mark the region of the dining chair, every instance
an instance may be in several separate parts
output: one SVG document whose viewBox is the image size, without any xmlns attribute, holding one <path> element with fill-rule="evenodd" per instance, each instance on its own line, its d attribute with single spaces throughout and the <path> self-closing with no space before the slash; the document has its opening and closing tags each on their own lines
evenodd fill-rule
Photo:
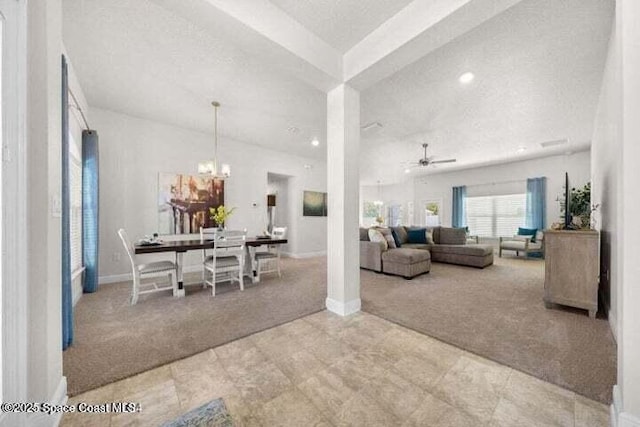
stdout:
<svg viewBox="0 0 640 427">
<path fill-rule="evenodd" d="M 232 281 L 230 282 L 238 281 L 241 291 L 245 290 L 243 279 L 244 274 L 246 231 L 234 230 L 220 230 L 216 228 L 200 228 L 200 233 L 201 241 L 213 240 L 213 247 L 209 255 L 207 249 L 203 249 L 203 287 L 212 286 L 212 295 L 215 296 L 217 282 Z"/>
<path fill-rule="evenodd" d="M 132 291 L 130 300 L 131 306 L 137 303 L 139 295 L 169 290 L 173 290 L 173 296 L 177 295 L 178 288 L 177 283 L 177 267 L 175 263 L 171 261 L 159 261 L 140 264 L 135 254 L 135 250 L 125 230 L 119 228 L 118 234 L 124 246 L 130 261 L 132 270 L 133 282 Z M 150 283 L 142 284 L 141 279 L 149 277 L 158 277 L 160 276 L 168 276 L 169 280 L 169 285 L 165 286 L 160 286 L 154 282 Z"/>
<path fill-rule="evenodd" d="M 258 281 L 260 278 L 261 274 L 272 273 L 277 272 L 279 277 L 281 277 L 281 259 L 280 249 L 281 245 L 269 245 L 267 251 L 257 252 L 255 255 L 257 266 L 257 271 Z M 287 227 L 274 227 L 271 236 L 274 239 L 285 239 L 286 237 Z"/>
</svg>

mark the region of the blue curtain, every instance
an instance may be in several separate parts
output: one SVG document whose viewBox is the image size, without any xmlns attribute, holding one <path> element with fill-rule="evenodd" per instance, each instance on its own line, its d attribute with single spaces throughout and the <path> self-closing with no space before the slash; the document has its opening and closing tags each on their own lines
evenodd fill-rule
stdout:
<svg viewBox="0 0 640 427">
<path fill-rule="evenodd" d="M 62 218 L 61 271 L 62 293 L 62 345 L 64 351 L 73 343 L 73 311 L 72 294 L 71 273 L 70 232 L 70 196 L 69 173 L 69 124 L 68 89 L 68 72 L 66 60 L 62 55 L 62 97 L 61 95 L 62 103 L 62 156 L 62 181 L 61 185 L 62 189 L 61 202 Z"/>
<path fill-rule="evenodd" d="M 532 229 L 544 230 L 546 226 L 546 177 L 541 177 L 539 178 L 532 178 L 527 180 L 526 207 L 526 214 L 525 227 Z"/>
<path fill-rule="evenodd" d="M 99 143 L 97 131 L 92 130 L 84 130 L 82 137 L 82 170 L 83 174 L 82 191 L 83 217 L 83 264 L 85 268 L 85 272 L 83 284 L 83 292 L 87 293 L 91 293 L 96 291 L 98 287 L 98 256 L 99 234 Z"/>
<path fill-rule="evenodd" d="M 461 228 L 466 226 L 465 204 L 466 192 L 466 186 L 459 186 L 457 187 L 453 187 L 452 220 L 452 227 Z"/>
</svg>

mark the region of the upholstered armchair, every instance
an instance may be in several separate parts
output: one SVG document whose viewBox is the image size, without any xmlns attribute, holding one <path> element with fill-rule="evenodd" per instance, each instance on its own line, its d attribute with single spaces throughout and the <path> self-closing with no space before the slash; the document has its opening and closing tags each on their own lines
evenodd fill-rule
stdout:
<svg viewBox="0 0 640 427">
<path fill-rule="evenodd" d="M 528 236 L 516 235 L 512 237 L 500 237 L 499 248 L 499 257 L 503 256 L 501 251 L 506 250 L 515 251 L 518 257 L 522 251 L 526 256 L 531 253 L 539 253 L 544 254 L 544 233 L 538 232 L 535 240 L 533 243 L 532 240 L 533 236 Z"/>
</svg>

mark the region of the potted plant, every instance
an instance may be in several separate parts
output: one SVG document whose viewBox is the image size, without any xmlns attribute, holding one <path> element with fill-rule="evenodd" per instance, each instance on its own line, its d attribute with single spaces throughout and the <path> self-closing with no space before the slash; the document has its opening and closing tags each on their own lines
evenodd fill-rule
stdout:
<svg viewBox="0 0 640 427">
<path fill-rule="evenodd" d="M 224 229 L 226 221 L 236 209 L 235 207 L 229 209 L 224 206 L 225 205 L 221 205 L 216 208 L 209 208 L 210 214 L 210 219 L 213 220 L 219 229 Z"/>
<path fill-rule="evenodd" d="M 591 213 L 598 209 L 599 205 L 591 204 L 591 187 L 589 182 L 581 188 L 572 188 L 571 190 L 569 212 L 572 219 L 572 224 L 575 229 L 591 229 Z"/>
</svg>

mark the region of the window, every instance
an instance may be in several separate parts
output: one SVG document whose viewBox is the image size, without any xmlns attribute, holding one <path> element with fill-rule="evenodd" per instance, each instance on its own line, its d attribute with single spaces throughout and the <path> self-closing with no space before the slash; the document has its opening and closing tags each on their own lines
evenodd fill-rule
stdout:
<svg viewBox="0 0 640 427">
<path fill-rule="evenodd" d="M 72 274 L 77 272 L 83 267 L 82 250 L 82 169 L 81 156 L 74 138 L 70 130 L 69 141 L 69 148 L 70 152 L 69 161 L 69 173 L 70 205 L 70 238 L 71 260 L 71 270 Z"/>
<path fill-rule="evenodd" d="M 380 214 L 380 207 L 373 202 L 369 201 L 363 201 L 363 226 L 370 226 L 376 224 L 376 219 Z"/>
<path fill-rule="evenodd" d="M 466 205 L 467 226 L 468 224 L 470 234 L 482 237 L 488 237 L 511 236 L 516 234 L 518 227 L 522 227 L 525 221 L 526 203 L 526 194 L 515 194 L 491 196 L 467 197 L 465 201 Z"/>
</svg>

